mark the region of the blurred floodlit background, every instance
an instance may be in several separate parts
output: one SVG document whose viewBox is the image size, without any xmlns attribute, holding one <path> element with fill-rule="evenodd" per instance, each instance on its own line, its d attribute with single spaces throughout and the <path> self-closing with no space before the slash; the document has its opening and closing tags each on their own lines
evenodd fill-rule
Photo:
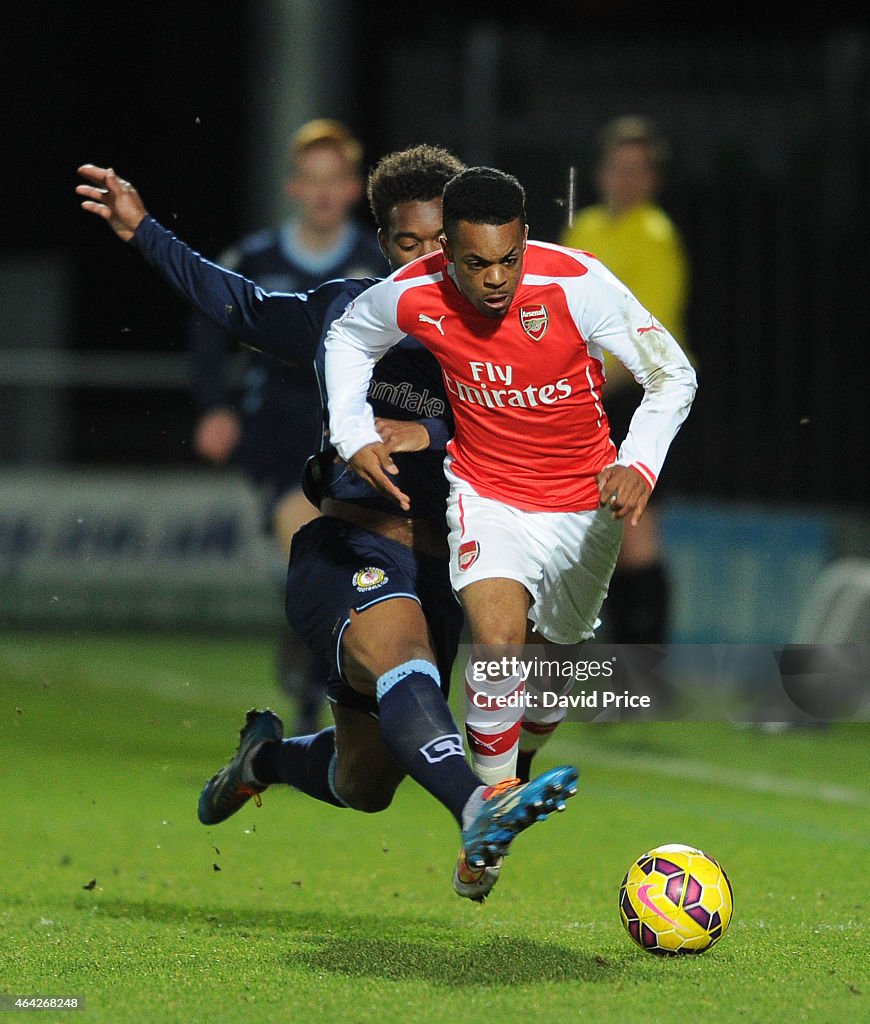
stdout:
<svg viewBox="0 0 870 1024">
<path fill-rule="evenodd" d="M 270 629 L 282 612 L 264 566 L 272 556 L 258 531 L 256 502 L 237 473 L 203 468 L 190 449 L 194 413 L 187 388 L 183 304 L 97 221 L 80 212 L 73 191 L 80 162 L 111 165 L 136 184 L 152 213 L 205 255 L 214 256 L 242 234 L 276 220 L 289 133 L 310 116 L 341 117 L 364 140 L 367 167 L 391 149 L 423 141 L 448 146 L 468 163 L 491 163 L 517 174 L 528 189 L 531 236 L 556 241 L 564 223 L 569 167 L 576 167 L 577 206 L 591 202 L 595 135 L 607 120 L 622 113 L 651 114 L 672 142 L 673 164 L 662 203 L 684 234 L 693 267 L 688 336 L 699 361 L 700 396 L 680 439 L 681 469 L 663 523 L 675 590 L 673 640 L 760 643 L 803 639 L 867 641 L 866 561 L 870 556 L 866 476 L 868 450 L 866 298 L 870 269 L 870 31 L 817 5 L 802 15 L 746 15 L 738 5 L 716 16 L 639 3 L 502 3 L 496 10 L 449 2 L 436 6 L 333 0 L 197 3 L 28 7 L 7 14 L 6 164 L 0 245 L 0 627 L 133 626 Z M 852 604 L 818 636 L 806 636 L 842 597 L 842 573 L 820 598 L 822 571 L 846 559 Z"/>
</svg>

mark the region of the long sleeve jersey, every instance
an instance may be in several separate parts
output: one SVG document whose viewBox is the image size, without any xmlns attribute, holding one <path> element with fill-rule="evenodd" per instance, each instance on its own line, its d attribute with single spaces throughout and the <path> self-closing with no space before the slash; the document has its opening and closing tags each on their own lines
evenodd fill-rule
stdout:
<svg viewBox="0 0 870 1024">
<path fill-rule="evenodd" d="M 204 258 L 149 216 L 139 226 L 131 242 L 145 259 L 190 305 L 248 346 L 288 363 L 313 367 L 325 397 L 323 340 L 332 321 L 373 284 L 375 279 L 336 280 L 304 293 L 269 292 L 247 279 Z M 401 339 L 389 357 L 381 360 L 370 384 L 370 409 L 379 417 L 423 422 L 431 438 L 429 451 L 394 455 L 401 485 L 412 501 L 411 516 L 443 522 L 447 487 L 441 469 L 445 445 L 452 433 L 453 421 L 438 365 L 433 356 L 412 336 Z M 343 461 L 319 460 L 327 475 L 320 481 L 325 495 L 394 513 L 395 505 L 349 472 Z M 287 431 L 295 430 L 293 421 L 286 422 Z"/>
<path fill-rule="evenodd" d="M 482 495 L 532 512 L 594 509 L 599 502 L 595 474 L 613 462 L 635 468 L 653 488 L 670 444 L 689 411 L 696 388 L 695 372 L 674 338 L 600 262 L 589 254 L 542 242 L 528 242 L 521 279 L 507 314 L 499 320 L 482 315 L 461 293 L 442 253 L 422 257 L 359 296 L 326 335 L 326 368 L 332 442 L 345 460 L 377 437 L 366 401 L 369 377 L 378 360 L 411 329 L 438 360 L 455 417 L 455 435 L 448 445 L 452 471 Z M 645 391 L 619 453 L 613 445 L 601 400 L 604 350 L 622 360 Z"/>
</svg>

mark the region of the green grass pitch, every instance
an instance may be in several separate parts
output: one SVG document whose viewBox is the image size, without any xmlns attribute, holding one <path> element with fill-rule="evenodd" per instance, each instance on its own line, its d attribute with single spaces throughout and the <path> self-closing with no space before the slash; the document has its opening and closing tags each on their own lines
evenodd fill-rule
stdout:
<svg viewBox="0 0 870 1024">
<path fill-rule="evenodd" d="M 0 637 L 0 879 L 0 995 L 84 996 L 84 1011 L 39 1011 L 38 1020 L 124 1024 L 319 1022 L 329 1024 L 568 1023 L 870 1021 L 870 945 L 867 934 L 870 824 L 869 727 L 853 725 L 769 735 L 706 724 L 567 724 L 539 758 L 538 768 L 569 761 L 581 769 L 580 791 L 567 810 L 518 838 L 493 897 L 482 907 L 458 899 L 449 882 L 459 837 L 449 814 L 409 781 L 386 813 L 368 816 L 317 804 L 300 794 L 277 786 L 222 825 L 205 829 L 195 818 L 200 785 L 233 753 L 246 708 L 268 704 L 289 715 L 271 680 L 271 644 L 260 640 L 19 634 Z M 723 862 L 735 889 L 735 917 L 723 940 L 702 957 L 660 960 L 634 948 L 618 921 L 617 890 L 625 869 L 644 850 L 669 841 L 700 846 Z"/>
</svg>

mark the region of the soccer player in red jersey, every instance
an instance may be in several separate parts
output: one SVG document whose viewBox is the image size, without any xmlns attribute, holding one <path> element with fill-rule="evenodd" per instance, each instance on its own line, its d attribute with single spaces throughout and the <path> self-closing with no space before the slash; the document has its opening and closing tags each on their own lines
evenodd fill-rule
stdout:
<svg viewBox="0 0 870 1024">
<path fill-rule="evenodd" d="M 445 186 L 442 251 L 416 261 L 358 297 L 326 337 L 326 371 L 333 443 L 357 474 L 407 509 L 407 498 L 394 481 L 395 468 L 372 423 L 365 395 L 373 364 L 410 330 L 440 362 L 456 425 L 444 465 L 451 486 L 448 504 L 452 583 L 462 602 L 477 654 L 515 649 L 524 643 L 578 643 L 592 638 L 618 553 L 624 524 L 636 525 L 644 511 L 670 444 L 690 409 L 696 389 L 695 371 L 674 338 L 596 258 L 584 252 L 528 239 L 523 188 L 515 178 L 492 168 L 469 168 Z M 468 673 L 470 742 L 478 775 L 490 782 L 514 772 L 520 714 L 493 724 L 482 712 Z M 645 391 L 619 452 L 612 443 L 601 399 L 605 350 L 622 361 Z M 523 688 L 516 676 L 492 683 L 486 692 L 506 696 Z"/>
</svg>

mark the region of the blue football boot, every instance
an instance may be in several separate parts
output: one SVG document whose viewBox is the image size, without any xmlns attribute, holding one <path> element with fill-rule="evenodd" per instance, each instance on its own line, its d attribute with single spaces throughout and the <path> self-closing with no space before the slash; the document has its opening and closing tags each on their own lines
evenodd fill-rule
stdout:
<svg viewBox="0 0 870 1024">
<path fill-rule="evenodd" d="M 462 831 L 463 855 L 468 868 L 475 870 L 494 865 L 509 852 L 509 848 L 516 836 L 536 822 L 544 820 L 552 813 L 565 810 L 565 801 L 577 793 L 578 770 L 570 766 L 562 766 L 548 770 L 524 785 L 517 779 L 508 779 L 484 791 L 482 806 L 468 826 Z"/>
<path fill-rule="evenodd" d="M 200 822 L 209 825 L 220 823 L 236 812 L 252 797 L 260 807 L 260 794 L 268 787 L 259 783 L 254 777 L 251 766 L 254 757 L 265 741 L 280 741 L 283 737 L 283 724 L 280 718 L 268 709 L 261 711 L 252 709 L 247 712 L 245 725 L 240 731 L 240 741 L 235 755 L 230 762 L 206 783 L 199 798 L 198 815 Z"/>
</svg>

